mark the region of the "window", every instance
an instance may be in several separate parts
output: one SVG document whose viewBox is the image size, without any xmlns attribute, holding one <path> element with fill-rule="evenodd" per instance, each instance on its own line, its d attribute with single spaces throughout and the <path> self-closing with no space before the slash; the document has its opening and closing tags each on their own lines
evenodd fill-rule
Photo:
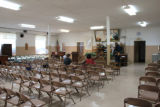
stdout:
<svg viewBox="0 0 160 107">
<path fill-rule="evenodd" d="M 0 32 L 0 54 L 1 52 L 1 46 L 4 44 L 12 44 L 12 55 L 16 55 L 16 34 L 12 33 L 4 33 Z"/>
<path fill-rule="evenodd" d="M 46 43 L 46 36 L 37 36 L 36 35 L 35 40 L 36 54 L 47 54 Z"/>
</svg>

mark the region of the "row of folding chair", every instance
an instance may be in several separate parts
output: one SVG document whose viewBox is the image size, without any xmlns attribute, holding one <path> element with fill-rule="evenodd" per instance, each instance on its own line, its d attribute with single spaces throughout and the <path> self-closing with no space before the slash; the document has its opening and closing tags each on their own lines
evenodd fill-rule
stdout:
<svg viewBox="0 0 160 107">
<path fill-rule="evenodd" d="M 81 95 L 82 93 L 82 92 L 85 88 L 85 90 L 89 95 L 88 88 L 88 83 L 84 81 L 80 78 L 75 76 L 72 76 L 70 77 L 64 74 L 61 74 L 59 79 L 58 76 L 54 74 L 51 73 L 52 77 L 53 75 L 54 77 L 52 81 L 48 80 L 39 79 L 34 77 L 26 77 L 24 76 L 11 73 L 10 76 L 9 75 L 8 73 L 8 76 L 11 77 L 13 78 L 12 82 L 13 80 L 12 85 L 12 90 L 14 85 L 15 84 L 19 84 L 19 92 L 21 92 L 21 89 L 24 87 L 28 88 L 28 92 L 32 92 L 31 89 L 34 88 L 40 88 L 40 86 L 43 86 L 42 82 L 48 81 L 48 83 L 50 83 L 54 81 L 54 83 L 57 82 L 59 82 L 65 85 L 65 86 L 74 87 L 76 89 L 77 93 L 79 93 L 78 88 L 82 89 L 81 90 Z M 37 83 L 36 86 L 31 86 L 34 84 L 32 83 Z M 40 92 L 39 95 L 40 97 Z M 81 96 L 80 99 L 81 101 Z"/>
<path fill-rule="evenodd" d="M 47 104 L 44 102 L 44 101 L 36 99 L 32 99 L 25 95 L 21 93 L 10 90 L 12 89 L 2 88 L 0 86 L 0 100 L 4 101 L 4 107 L 7 107 L 8 104 L 11 104 L 12 106 L 25 107 L 41 107 Z"/>
<path fill-rule="evenodd" d="M 128 105 L 131 105 L 139 107 L 153 107 L 153 104 L 155 105 L 154 107 L 160 107 L 160 91 L 159 87 L 160 81 L 160 73 L 156 71 L 158 70 L 158 69 L 154 67 L 158 65 L 151 63 L 153 64 L 149 64 L 147 68 L 144 69 L 147 71 L 144 76 L 140 77 L 139 79 L 138 94 L 138 98 L 128 98 L 124 99 L 124 107 L 128 107 Z"/>
</svg>

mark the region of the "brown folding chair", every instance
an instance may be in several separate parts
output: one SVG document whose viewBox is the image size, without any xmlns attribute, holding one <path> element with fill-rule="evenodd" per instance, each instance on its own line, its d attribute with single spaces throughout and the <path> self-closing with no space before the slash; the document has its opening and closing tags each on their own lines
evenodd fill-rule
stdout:
<svg viewBox="0 0 160 107">
<path fill-rule="evenodd" d="M 124 101 L 124 107 L 130 107 L 126 105 L 130 105 L 138 107 L 152 107 L 152 104 L 149 102 L 145 100 L 137 98 L 125 98 Z"/>
<path fill-rule="evenodd" d="M 40 80 L 41 87 L 40 91 L 43 92 L 47 93 L 47 94 L 49 97 L 49 101 L 51 104 L 52 100 L 52 95 L 54 90 L 55 90 L 53 86 L 51 85 L 50 81 L 40 79 L 39 82 Z"/>
<path fill-rule="evenodd" d="M 6 104 L 9 103 L 13 105 L 14 106 L 18 106 L 19 102 L 19 99 L 16 93 L 16 92 L 13 91 L 9 89 L 4 88 L 6 89 L 4 89 L 7 94 L 6 99 L 7 101 L 5 105 L 8 105 Z M 8 106 L 6 106 L 6 107 L 7 107 Z"/>
<path fill-rule="evenodd" d="M 159 89 L 160 89 L 160 79 L 157 79 L 157 80 L 156 84 Z"/>
<path fill-rule="evenodd" d="M 72 84 L 71 79 L 67 74 L 60 74 L 60 78 L 61 82 L 67 86 L 67 85 L 71 86 L 71 82 Z"/>
<path fill-rule="evenodd" d="M 38 96 L 40 99 L 41 91 L 40 93 L 41 88 L 42 88 L 38 78 L 30 77 L 31 82 L 32 81 L 31 85 L 32 83 L 31 89 L 34 89 L 38 92 L 39 95 Z M 33 92 L 32 90 L 30 91 Z"/>
<path fill-rule="evenodd" d="M 102 88 L 104 84 L 99 74 L 99 72 L 93 71 L 88 71 L 89 75 L 89 81 L 94 85 L 96 82 L 98 86 L 98 92 L 99 90 L 100 85 L 102 85 Z"/>
<path fill-rule="evenodd" d="M 6 105 L 7 103 L 7 95 L 6 91 L 2 88 L 0 88 L 0 100 L 4 101 L 5 102 L 4 107 L 8 106 Z"/>
<path fill-rule="evenodd" d="M 140 77 L 139 80 L 139 85 L 149 85 L 156 86 L 157 84 L 155 83 L 157 83 L 155 78 L 153 77 L 152 77 L 142 76 L 144 77 Z"/>
<path fill-rule="evenodd" d="M 50 75 L 50 79 L 51 81 L 60 82 L 60 78 L 59 74 L 53 72 L 49 72 L 51 73 L 48 75 Z"/>
<path fill-rule="evenodd" d="M 72 100 L 74 104 L 75 104 L 74 100 L 71 95 L 71 93 L 72 91 L 66 87 L 63 83 L 57 82 L 52 82 L 52 84 L 55 89 L 54 93 L 63 103 L 64 101 L 64 107 L 66 103 L 67 94 L 68 96 L 68 98 Z M 64 97 L 64 100 L 62 100 L 62 97 Z"/>
<path fill-rule="evenodd" d="M 44 80 L 50 80 L 49 73 L 45 71 L 41 71 L 40 74 L 41 74 L 41 78 Z"/>
<path fill-rule="evenodd" d="M 36 99 L 31 99 L 24 95 L 20 93 L 17 93 L 17 95 L 19 98 L 19 103 L 18 107 L 44 107 L 42 106 L 46 105 L 46 103 L 40 100 Z"/>
<path fill-rule="evenodd" d="M 88 89 L 88 82 L 83 81 L 82 79 L 77 76 L 71 76 L 72 84 L 72 88 L 73 86 L 76 90 L 78 94 L 79 92 L 80 96 L 80 100 L 81 102 L 82 92 L 85 88 L 86 93 L 90 96 Z M 80 88 L 80 93 L 79 91 Z"/>
<path fill-rule="evenodd" d="M 159 88 L 157 86 L 143 85 L 139 85 L 138 90 L 138 98 L 139 98 L 150 101 L 154 103 L 157 103 L 159 100 L 160 95 L 159 92 Z"/>
</svg>

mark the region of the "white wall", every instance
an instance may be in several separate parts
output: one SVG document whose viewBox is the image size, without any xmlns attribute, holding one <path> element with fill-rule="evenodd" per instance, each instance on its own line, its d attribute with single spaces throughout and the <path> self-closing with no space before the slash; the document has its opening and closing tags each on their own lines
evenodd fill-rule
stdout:
<svg viewBox="0 0 160 107">
<path fill-rule="evenodd" d="M 25 33 L 23 38 L 20 37 L 20 33 L 24 32 L 23 31 L 23 30 L 9 29 L 0 28 L 0 32 L 13 33 L 15 33 L 17 35 L 16 42 L 16 47 L 24 47 L 26 42 L 27 44 L 28 42 L 29 47 L 34 47 L 35 45 L 35 36 L 38 35 L 47 35 L 44 33 L 38 32 L 30 31 L 27 33 Z M 50 46 L 56 46 L 57 36 L 55 36 L 51 35 L 50 40 Z M 47 45 L 48 47 L 48 44 Z"/>
<path fill-rule="evenodd" d="M 160 26 L 156 26 L 158 27 L 149 27 L 143 28 L 139 27 L 135 28 L 122 29 L 121 34 L 121 36 L 126 36 L 126 45 L 128 46 L 132 46 L 134 45 L 134 41 L 138 38 L 142 38 L 141 39 L 146 41 L 146 46 L 155 46 L 160 45 Z M 139 35 L 138 33 L 139 31 Z M 123 40 L 124 42 L 124 39 Z"/>
<path fill-rule="evenodd" d="M 77 32 L 71 33 L 73 32 L 69 33 L 65 33 L 58 36 L 58 38 L 60 46 L 60 48 L 63 42 L 65 46 L 77 46 L 77 42 L 84 42 L 84 46 L 87 48 L 89 49 L 87 50 L 91 50 L 91 47 L 87 47 L 88 43 L 89 40 L 94 42 L 92 42 L 94 47 L 95 45 L 95 41 L 94 43 L 95 40 L 94 35 L 92 31 L 87 31 L 89 32 Z"/>
</svg>

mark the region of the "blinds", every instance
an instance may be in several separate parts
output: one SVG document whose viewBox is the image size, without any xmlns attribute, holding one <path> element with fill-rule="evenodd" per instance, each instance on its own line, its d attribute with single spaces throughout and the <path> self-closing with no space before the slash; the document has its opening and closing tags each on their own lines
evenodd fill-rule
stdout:
<svg viewBox="0 0 160 107">
<path fill-rule="evenodd" d="M 0 32 L 0 54 L 1 52 L 1 46 L 4 44 L 12 44 L 12 54 L 15 55 L 16 53 L 16 34 L 12 33 L 4 33 Z"/>
<path fill-rule="evenodd" d="M 46 43 L 46 36 L 39 36 L 39 35 L 35 37 L 35 44 L 36 50 L 36 54 L 47 54 Z"/>
</svg>

